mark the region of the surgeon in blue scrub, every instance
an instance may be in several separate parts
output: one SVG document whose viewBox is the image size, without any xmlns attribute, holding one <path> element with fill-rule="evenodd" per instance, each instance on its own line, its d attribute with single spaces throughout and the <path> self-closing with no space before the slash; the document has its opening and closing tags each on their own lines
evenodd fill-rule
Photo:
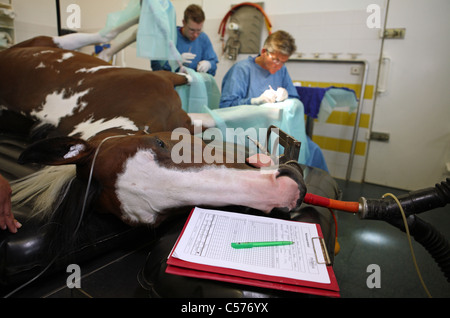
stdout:
<svg viewBox="0 0 450 318">
<path fill-rule="evenodd" d="M 295 88 L 285 65 L 290 56 L 296 51 L 296 46 L 294 38 L 287 32 L 280 30 L 269 35 L 266 39 L 260 55 L 243 60 L 234 64 L 226 74 L 222 82 L 222 89 L 220 103 L 220 108 L 242 105 L 260 105 L 266 103 L 270 103 L 281 102 L 288 98 L 299 98 L 297 91 Z"/>
<path fill-rule="evenodd" d="M 202 31 L 205 18 L 204 12 L 200 6 L 192 4 L 185 9 L 182 27 L 177 27 L 177 44 L 176 46 L 183 60 L 183 65 L 199 72 L 211 74 L 213 76 L 216 74 L 218 59 L 208 36 Z M 166 63 L 162 67 L 159 60 L 152 62 L 152 69 L 155 70 L 163 69 L 170 70 L 170 66 Z"/>
</svg>

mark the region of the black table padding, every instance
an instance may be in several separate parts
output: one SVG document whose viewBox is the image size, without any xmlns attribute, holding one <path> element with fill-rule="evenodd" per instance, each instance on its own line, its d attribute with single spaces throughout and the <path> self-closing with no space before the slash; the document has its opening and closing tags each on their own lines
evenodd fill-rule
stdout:
<svg viewBox="0 0 450 318">
<path fill-rule="evenodd" d="M 262 289 L 165 274 L 166 260 L 185 222 L 187 215 L 173 219 L 163 226 L 163 231 L 158 231 L 145 227 L 129 227 L 113 215 L 98 213 L 92 213 L 89 220 L 83 228 L 83 234 L 77 242 L 69 251 L 53 259 L 51 267 L 47 268 L 49 264 L 44 238 L 47 228 L 37 220 L 30 217 L 30 207 L 24 207 L 13 207 L 14 216 L 24 225 L 17 234 L 12 234 L 7 231 L 0 231 L 0 287 L 16 285 L 25 283 L 38 275 L 45 269 L 45 275 L 51 274 L 58 270 L 65 270 L 70 263 L 80 263 L 126 246 L 156 241 L 156 245 L 149 254 L 138 277 L 142 287 L 148 290 L 151 297 L 252 297 L 256 295 L 267 297 L 277 297 L 284 293 Z M 10 181 L 20 178 L 40 169 L 38 165 L 18 165 L 17 159 L 22 151 L 31 142 L 27 135 L 33 123 L 4 111 L 0 116 L 0 173 Z M 335 230 L 334 221 L 328 209 L 303 204 L 298 211 L 290 215 L 282 214 L 273 216 L 320 224 L 331 259 L 334 259 Z M 341 196 L 336 183 L 327 172 L 316 168 L 304 167 L 304 174 L 308 192 L 337 200 Z M 258 213 L 247 209 L 245 212 Z"/>
<path fill-rule="evenodd" d="M 67 253 L 51 259 L 47 258 L 47 250 L 44 241 L 44 236 L 48 228 L 35 218 L 30 218 L 31 207 L 25 206 L 21 207 L 13 207 L 13 212 L 16 219 L 24 225 L 15 235 L 6 230 L 0 232 L 0 287 L 15 285 L 25 283 L 40 273 L 53 261 L 51 267 L 45 270 L 45 275 L 49 275 L 57 270 L 65 270 L 68 264 L 75 263 L 79 264 L 98 256 L 131 244 L 141 244 L 146 240 L 151 241 L 155 239 L 155 234 L 152 229 L 145 227 L 131 227 L 126 225 L 116 217 L 112 215 L 99 213 L 92 213 L 85 225 L 78 241 Z M 19 179 L 41 168 L 37 165 L 19 165 L 16 160 L 25 147 L 31 142 L 28 138 L 23 122 L 18 122 L 17 130 L 13 134 L 9 132 L 1 132 L 4 125 L 0 127 L 0 174 L 10 181 Z M 8 122 L 13 122 L 17 117 L 8 117 Z"/>
</svg>

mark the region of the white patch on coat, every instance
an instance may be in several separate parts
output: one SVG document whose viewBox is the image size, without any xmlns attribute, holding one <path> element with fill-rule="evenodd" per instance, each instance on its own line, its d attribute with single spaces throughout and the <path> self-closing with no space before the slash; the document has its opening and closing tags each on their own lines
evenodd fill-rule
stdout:
<svg viewBox="0 0 450 318">
<path fill-rule="evenodd" d="M 68 135 L 71 136 L 80 133 L 82 138 L 86 140 L 105 130 L 113 128 L 118 128 L 126 130 L 137 131 L 139 130 L 137 126 L 130 119 L 123 117 L 116 117 L 109 120 L 102 119 L 95 121 L 91 118 L 75 126 L 74 130 Z"/>
<path fill-rule="evenodd" d="M 54 51 L 52 50 L 44 50 L 33 54 L 33 56 L 38 56 L 42 54 L 47 54 L 54 53 Z"/>
<path fill-rule="evenodd" d="M 43 62 L 39 62 L 41 63 L 35 68 L 37 69 L 42 68 L 46 68 L 45 64 Z"/>
<path fill-rule="evenodd" d="M 71 52 L 65 52 L 67 53 L 63 53 L 62 58 L 57 60 L 57 62 L 61 63 L 62 62 L 70 58 L 74 57 L 74 54 Z"/>
<path fill-rule="evenodd" d="M 69 151 L 65 156 L 64 154 L 64 159 L 67 159 L 75 157 L 79 155 L 80 153 L 81 152 L 85 150 L 85 146 L 82 144 L 77 144 L 73 146 L 72 145 Z"/>
<path fill-rule="evenodd" d="M 100 70 L 106 69 L 117 68 L 122 68 L 118 66 L 102 65 L 104 66 L 100 66 L 89 68 L 90 69 L 84 68 L 82 68 L 76 71 L 75 73 L 94 73 Z"/>
<path fill-rule="evenodd" d="M 36 117 L 43 122 L 52 124 L 58 127 L 61 118 L 72 115 L 78 107 L 80 112 L 87 104 L 83 102 L 80 103 L 80 98 L 84 96 L 89 93 L 90 89 L 80 92 L 74 94 L 64 99 L 65 90 L 64 89 L 60 92 L 55 91 L 51 94 L 47 95 L 46 99 L 42 106 L 42 110 L 35 110 L 31 112 L 31 115 Z"/>
</svg>

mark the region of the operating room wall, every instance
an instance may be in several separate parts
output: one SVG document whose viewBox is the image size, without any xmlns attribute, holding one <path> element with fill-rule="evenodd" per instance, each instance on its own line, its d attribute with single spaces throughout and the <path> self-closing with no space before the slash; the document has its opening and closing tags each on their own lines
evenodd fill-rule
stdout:
<svg viewBox="0 0 450 318">
<path fill-rule="evenodd" d="M 37 0 L 33 1 L 27 0 L 12 0 L 12 6 L 16 16 L 14 21 L 15 33 L 15 42 L 17 43 L 38 35 L 48 35 L 50 36 L 57 35 L 57 22 L 55 5 L 55 1 L 51 0 Z"/>
<path fill-rule="evenodd" d="M 370 88 L 374 85 L 380 48 L 379 30 L 367 28 L 366 21 L 368 17 L 367 8 L 369 4 L 378 3 L 382 11 L 385 0 L 319 0 L 266 0 L 261 2 L 273 25 L 273 30 L 283 29 L 291 33 L 296 39 L 298 50 L 305 57 L 311 57 L 316 53 L 321 58 L 329 58 L 331 53 L 338 53 L 338 58 L 347 59 L 350 53 L 356 53 L 358 59 L 367 59 L 370 65 L 369 76 Z M 347 172 L 350 155 L 349 143 L 352 138 L 355 116 L 349 114 L 345 109 L 338 111 L 340 120 L 329 123 L 315 123 L 313 140 L 319 145 L 323 152 L 331 174 L 339 178 L 344 178 Z M 223 43 L 218 33 L 220 22 L 232 5 L 241 2 L 229 0 L 220 1 L 210 0 L 172 0 L 177 13 L 177 25 L 181 24 L 183 11 L 188 4 L 197 3 L 203 7 L 207 18 L 203 30 L 209 35 L 220 60 L 216 77 L 219 88 L 225 74 L 235 61 L 231 61 L 222 54 Z M 360 75 L 350 75 L 350 66 L 343 67 L 331 64 L 321 65 L 290 62 L 288 68 L 294 81 L 303 85 L 326 85 L 349 86 L 359 91 Z M 16 40 L 22 40 L 31 36 L 36 29 L 36 34 L 55 34 L 55 11 L 51 9 L 54 2 L 50 0 L 39 0 L 31 2 L 27 0 L 13 0 L 19 16 L 17 22 L 19 28 Z M 78 32 L 95 32 L 104 27 L 107 13 L 122 10 L 128 2 L 127 0 L 61 0 L 61 17 L 62 27 L 67 27 L 66 20 L 70 14 L 67 9 L 73 2 L 81 7 L 81 27 Z M 358 148 L 351 169 L 351 179 L 358 181 L 362 180 L 367 146 L 365 137 L 369 128 L 365 119 L 365 126 L 358 129 Z M 115 57 L 115 64 L 119 65 L 149 69 L 149 61 L 137 58 L 135 45 L 132 45 Z M 363 116 L 367 119 L 371 117 L 373 98 L 369 95 L 364 102 Z M 261 41 L 268 35 L 267 29 L 263 27 Z M 30 10 L 30 2 L 40 10 Z M 248 55 L 240 54 L 237 60 L 245 59 Z M 87 53 L 93 52 L 93 47 L 83 50 Z M 33 13 L 39 11 L 39 16 Z M 47 12 L 43 10 L 47 6 Z"/>
<path fill-rule="evenodd" d="M 441 53 L 427 61 L 418 61 L 407 58 L 408 50 L 391 62 L 391 73 L 400 69 L 400 63 L 409 71 L 396 79 L 405 87 L 393 98 L 392 90 L 379 97 L 375 94 L 382 41 L 380 35 L 388 0 L 261 0 L 263 6 L 272 22 L 274 30 L 284 29 L 293 34 L 297 42 L 298 50 L 305 57 L 331 58 L 334 52 L 338 59 L 351 58 L 350 52 L 357 54 L 357 59 L 366 60 L 369 65 L 368 83 L 363 100 L 361 122 L 358 128 L 356 153 L 351 170 L 351 180 L 373 182 L 401 188 L 414 188 L 432 184 L 448 173 L 445 169 L 445 163 L 450 162 L 448 146 L 440 150 L 442 143 L 449 142 L 448 126 L 439 133 L 437 129 L 421 129 L 420 141 L 439 145 L 423 148 L 417 147 L 411 139 L 413 126 L 420 127 L 418 121 L 424 110 L 424 99 L 408 98 L 407 111 L 393 103 L 403 104 L 401 96 L 421 91 L 423 81 L 435 83 L 427 86 L 428 91 L 419 94 L 426 97 L 426 103 L 440 105 L 440 109 L 433 113 L 433 118 L 446 118 L 449 107 L 445 95 L 429 86 L 440 88 L 447 78 L 433 66 L 434 73 L 427 72 L 426 65 L 449 65 Z M 344 108 L 335 110 L 326 123 L 315 122 L 313 140 L 322 148 L 331 174 L 338 178 L 346 178 L 350 153 L 349 147 L 354 129 L 355 113 L 351 114 Z M 55 0 L 13 0 L 12 4 L 17 14 L 15 24 L 16 43 L 38 34 L 57 35 Z M 349 65 L 288 62 L 287 66 L 293 80 L 303 85 L 320 86 L 332 85 L 349 87 L 355 90 L 359 97 L 361 74 L 352 74 Z M 220 60 L 216 77 L 219 87 L 225 72 L 235 63 L 222 55 L 222 43 L 218 34 L 220 22 L 231 6 L 242 1 L 233 0 L 172 0 L 177 12 L 177 21 L 180 26 L 184 8 L 192 2 L 203 6 L 207 18 L 203 30 L 209 35 Z M 397 14 L 392 14 L 388 27 L 403 27 L 405 15 L 413 16 L 408 23 L 415 26 L 407 28 L 405 41 L 395 40 L 385 44 L 387 48 L 406 45 L 409 50 L 415 51 L 410 32 L 418 31 L 414 38 L 426 38 L 431 41 L 433 37 L 419 31 L 421 25 L 436 25 L 432 15 L 422 15 L 424 7 L 431 6 L 439 13 L 439 4 L 446 2 L 435 0 L 415 0 L 411 2 L 400 0 L 390 0 L 397 8 Z M 107 13 L 123 9 L 129 0 L 61 0 L 62 23 L 64 28 L 68 14 L 66 10 L 68 5 L 74 3 L 81 6 L 81 32 L 96 32 L 104 26 Z M 149 61 L 136 57 L 136 45 L 132 45 L 117 55 L 114 62 L 119 65 L 149 69 Z M 381 28 L 369 28 L 367 23 L 370 13 L 366 10 L 371 3 L 380 7 Z M 374 128 L 378 131 L 391 133 L 391 139 L 388 143 L 368 140 L 370 133 Z M 419 175 L 413 172 L 428 164 L 438 167 L 430 174 L 423 173 Z M 403 127 L 402 121 L 410 117 L 415 119 L 414 123 L 407 125 L 408 129 L 390 130 L 392 126 Z M 447 42 L 436 39 L 440 51 L 449 49 Z M 401 177 L 390 172 L 400 166 L 402 172 Z M 421 149 L 426 149 L 427 155 L 414 155 Z M 449 27 L 448 21 L 440 26 L 444 30 Z M 262 34 L 263 40 L 268 32 L 263 27 Z M 244 59 L 248 55 L 239 55 L 237 60 Z M 432 52 L 433 42 L 429 43 L 428 49 Z M 416 68 L 415 63 L 421 63 L 422 67 Z M 90 53 L 94 48 L 88 48 L 85 52 Z M 411 73 L 412 69 L 418 69 L 418 73 Z M 367 174 L 367 161 L 371 170 Z M 407 160 L 401 153 L 408 154 Z M 382 177 L 377 171 L 384 171 Z M 386 116 L 390 116 L 391 120 L 386 120 Z"/>
<path fill-rule="evenodd" d="M 360 124 L 357 128 L 353 161 L 349 167 L 350 156 L 356 118 L 356 112 L 349 113 L 348 108 L 336 109 L 326 122 L 315 121 L 312 140 L 319 145 L 325 157 L 331 176 L 344 179 L 349 174 L 351 180 L 362 181 L 364 176 L 364 169 L 368 146 L 367 136 L 370 130 L 370 120 L 372 115 L 374 98 L 373 94 L 376 81 L 381 45 L 380 28 L 368 28 L 367 21 L 371 13 L 366 10 L 371 3 L 380 7 L 380 27 L 384 23 L 385 0 L 373 1 L 331 1 L 321 0 L 273 1 L 263 1 L 263 6 L 272 23 L 273 30 L 283 29 L 292 34 L 296 40 L 297 52 L 291 57 L 296 58 L 300 53 L 303 58 L 333 59 L 336 55 L 338 59 L 350 59 L 367 60 L 369 68 L 366 90 L 363 99 Z M 286 64 L 293 81 L 300 85 L 325 87 L 332 86 L 341 86 L 354 89 L 359 99 L 362 79 L 362 69 L 358 75 L 351 75 L 352 66 L 362 67 L 358 64 L 308 63 L 291 61 Z M 220 60 L 216 77 L 219 86 L 224 75 L 235 61 L 230 61 L 222 52 L 222 44 L 218 31 L 221 20 L 232 5 L 240 2 L 233 1 L 221 1 L 219 5 L 215 0 L 203 0 L 203 7 L 207 16 L 204 29 L 210 37 Z M 178 12 L 184 8 L 185 0 L 173 0 Z M 262 41 L 267 35 L 267 29 L 262 29 Z M 248 55 L 240 54 L 236 60 L 246 59 Z M 177 7 L 179 1 L 183 4 Z"/>
<path fill-rule="evenodd" d="M 371 141 L 365 179 L 374 183 L 412 190 L 430 187 L 450 176 L 450 94 L 448 94 L 448 84 L 450 80 L 450 64 L 448 60 L 450 49 L 449 24 L 450 0 L 391 0 L 386 28 L 406 28 L 405 39 L 387 39 L 384 44 L 383 55 L 386 59 L 387 76 L 380 80 L 383 92 L 378 94 L 374 114 L 372 130 L 389 133 L 389 142 Z"/>
</svg>

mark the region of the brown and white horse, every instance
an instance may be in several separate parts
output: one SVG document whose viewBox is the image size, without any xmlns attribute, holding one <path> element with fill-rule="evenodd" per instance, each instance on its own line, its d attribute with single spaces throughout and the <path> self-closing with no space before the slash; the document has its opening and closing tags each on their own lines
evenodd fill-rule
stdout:
<svg viewBox="0 0 450 318">
<path fill-rule="evenodd" d="M 192 135 L 174 140 L 171 132 L 175 129 L 182 128 L 192 131 L 193 127 L 190 117 L 181 107 L 181 102 L 173 86 L 188 83 L 185 76 L 167 72 L 154 72 L 128 68 L 115 67 L 95 57 L 58 47 L 52 37 L 39 37 L 17 45 L 0 53 L 0 108 L 20 113 L 37 121 L 36 129 L 52 127 L 48 135 L 58 137 L 42 139 L 25 150 L 20 161 L 51 165 L 31 175 L 13 185 L 14 200 L 18 202 L 32 200 L 38 214 L 51 218 L 61 218 L 60 213 L 71 214 L 75 220 L 84 208 L 95 208 L 100 211 L 115 214 L 127 224 L 157 224 L 176 208 L 194 206 L 244 206 L 263 211 L 267 213 L 276 208 L 293 209 L 299 206 L 306 191 L 301 173 L 297 168 L 288 165 L 278 167 L 270 173 L 262 173 L 257 169 L 245 164 L 194 163 L 194 161 L 176 164 L 172 161 L 174 146 L 184 142 L 182 149 L 193 149 L 200 141 L 202 150 L 207 146 Z M 76 196 L 78 200 L 69 202 L 67 198 Z"/>
</svg>

